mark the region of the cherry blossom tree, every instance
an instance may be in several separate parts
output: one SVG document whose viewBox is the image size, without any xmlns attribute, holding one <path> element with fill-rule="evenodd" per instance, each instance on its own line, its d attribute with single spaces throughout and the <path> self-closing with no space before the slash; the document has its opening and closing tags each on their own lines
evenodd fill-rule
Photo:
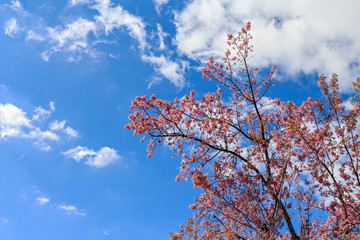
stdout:
<svg viewBox="0 0 360 240">
<path fill-rule="evenodd" d="M 360 77 L 354 84 L 354 95 L 345 101 L 340 97 L 337 74 L 333 75 L 328 82 L 323 74 L 317 82 L 323 94 L 322 100 L 309 98 L 299 106 L 293 103 L 270 98 L 266 96 L 268 89 L 274 85 L 273 75 L 276 70 L 276 65 L 266 74 L 262 76 L 258 68 L 250 68 L 249 63 L 252 50 L 250 30 L 252 26 L 248 23 L 236 36 L 229 34 L 227 41 L 229 48 L 222 60 L 218 62 L 211 58 L 202 72 L 204 78 L 218 82 L 218 90 L 214 93 L 209 93 L 200 98 L 193 90 L 187 95 L 169 102 L 153 97 L 137 96 L 130 107 L 134 112 L 129 115 L 130 122 L 125 127 L 134 131 L 134 135 L 143 134 L 142 142 L 147 141 L 148 158 L 152 155 L 156 147 L 166 143 L 174 152 L 173 158 L 182 158 L 180 172 L 176 177 L 176 181 L 182 179 L 191 180 L 195 188 L 202 188 L 202 194 L 194 199 L 194 203 L 189 206 L 195 213 L 181 227 L 177 233 L 169 233 L 172 239 L 360 239 L 360 174 L 359 169 L 360 151 L 359 128 L 358 121 L 360 114 L 359 94 L 360 90 Z"/>
</svg>

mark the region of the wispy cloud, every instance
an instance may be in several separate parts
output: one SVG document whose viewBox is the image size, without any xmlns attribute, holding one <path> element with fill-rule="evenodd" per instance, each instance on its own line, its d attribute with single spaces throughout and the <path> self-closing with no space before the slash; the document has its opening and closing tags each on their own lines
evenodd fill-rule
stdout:
<svg viewBox="0 0 360 240">
<path fill-rule="evenodd" d="M 7 224 L 8 222 L 9 224 L 9 220 L 6 218 L 0 218 L 0 222 L 3 223 Z"/>
<path fill-rule="evenodd" d="M 349 87 L 351 82 L 360 74 L 360 33 L 357 29 L 360 18 L 358 11 L 360 7 L 360 2 L 356 0 L 349 0 L 345 4 L 336 0 L 304 1 L 291 1 L 286 4 L 282 1 L 278 0 L 267 2 L 259 0 L 224 1 L 216 0 L 211 1 L 203 0 L 190 1 L 184 9 L 175 14 L 175 21 L 177 32 L 175 39 L 180 53 L 185 54 L 190 58 L 205 61 L 212 55 L 218 57 L 223 55 L 226 47 L 226 33 L 237 33 L 247 21 L 252 21 L 254 40 L 254 57 L 251 62 L 261 66 L 267 66 L 271 64 L 277 64 L 284 73 L 290 75 L 301 73 L 322 73 L 329 74 L 335 72 L 340 75 L 340 86 L 343 90 Z"/>
<path fill-rule="evenodd" d="M 80 210 L 75 206 L 74 205 L 70 205 L 62 204 L 63 205 L 59 205 L 58 208 L 64 211 L 68 214 L 71 215 L 75 215 L 86 216 L 85 212 L 84 212 Z"/>
<path fill-rule="evenodd" d="M 66 126 L 66 120 L 61 121 L 57 120 L 51 122 L 49 127 L 50 129 L 51 130 L 57 132 L 62 132 L 68 136 L 74 138 L 75 138 L 79 136 L 78 132 L 72 128 L 68 126 Z"/>
<path fill-rule="evenodd" d="M 9 2 L 11 3 L 9 4 L 5 4 L 5 6 L 19 13 L 26 13 L 26 12 L 23 7 L 21 3 L 19 3 L 21 2 L 17 0 L 13 0 Z"/>
<path fill-rule="evenodd" d="M 34 200 L 36 205 L 39 207 L 47 206 L 51 208 L 54 208 L 59 209 L 69 215 L 73 215 L 86 216 L 85 211 L 78 208 L 74 204 L 60 203 L 57 202 L 52 200 L 48 197 L 44 197 L 45 194 L 40 191 L 37 186 L 32 186 L 29 192 L 21 194 L 24 201 Z"/>
<path fill-rule="evenodd" d="M 8 139 L 14 137 L 21 138 L 30 139 L 34 140 L 34 143 L 42 149 L 46 151 L 51 149 L 49 141 L 59 141 L 63 137 L 71 137 L 69 138 L 77 137 L 78 135 L 77 131 L 68 126 L 65 126 L 66 121 L 62 121 L 63 125 L 58 126 L 56 130 L 53 126 L 60 122 L 56 119 L 52 124 L 49 129 L 45 130 L 41 130 L 42 121 L 48 119 L 53 111 L 55 110 L 54 103 L 50 103 L 50 109 L 45 109 L 42 107 L 36 107 L 32 116 L 33 117 L 28 117 L 28 115 L 25 111 L 14 105 L 10 103 L 0 104 L 0 139 Z"/>
<path fill-rule="evenodd" d="M 69 0 L 68 5 L 69 3 L 70 8 L 71 7 L 78 5 L 91 3 L 90 2 L 90 0 Z"/>
<path fill-rule="evenodd" d="M 36 200 L 39 205 L 47 205 L 45 204 L 49 203 L 50 199 L 45 197 L 37 197 Z"/>
<path fill-rule="evenodd" d="M 4 27 L 5 34 L 13 38 L 15 38 L 18 33 L 19 33 L 21 29 L 19 25 L 18 24 L 17 19 L 13 18 L 12 18 L 5 22 Z"/>
<path fill-rule="evenodd" d="M 33 120 L 47 120 L 51 115 L 54 110 L 55 112 L 55 106 L 53 102 L 50 102 L 50 106 L 49 109 L 45 109 L 41 106 L 39 106 L 35 107 L 33 116 L 32 117 Z"/>
<path fill-rule="evenodd" d="M 167 47 L 166 46 L 164 42 L 164 40 L 169 34 L 165 32 L 164 33 L 162 26 L 159 24 L 157 24 L 157 36 L 159 40 L 159 50 L 163 50 Z"/>
<path fill-rule="evenodd" d="M 47 36 L 49 40 L 52 45 L 52 47 L 46 51 L 42 53 L 42 56 L 45 61 L 48 61 L 51 55 L 55 52 L 63 51 L 68 52 L 86 52 L 90 53 L 92 49 L 89 49 L 88 36 L 89 32 L 94 32 L 96 29 L 95 23 L 82 18 L 78 18 L 78 19 L 68 24 L 63 28 L 58 26 L 53 28 L 50 27 L 46 29 L 48 34 Z M 31 39 L 29 35 L 28 34 L 28 39 Z M 35 36 L 31 38 L 35 40 Z"/>
<path fill-rule="evenodd" d="M 155 70 L 161 75 L 168 79 L 169 80 L 176 86 L 180 88 L 184 87 L 185 83 L 184 72 L 188 62 L 182 61 L 179 63 L 172 61 L 168 58 L 163 55 L 158 56 L 150 55 L 151 56 L 146 55 L 142 55 L 142 57 L 143 61 L 147 62 L 154 66 Z"/>
<path fill-rule="evenodd" d="M 87 160 L 84 163 L 92 167 L 96 168 L 100 168 L 105 167 L 111 164 L 113 164 L 121 158 L 122 157 L 118 155 L 117 151 L 111 148 L 107 147 L 102 147 L 99 151 L 95 151 L 86 147 L 82 146 L 76 146 L 78 147 L 74 148 L 62 153 L 62 154 L 67 157 L 72 158 L 77 162 L 79 162 L 83 159 Z"/>
<path fill-rule="evenodd" d="M 105 30 L 106 35 L 113 31 L 113 29 L 119 29 L 123 27 L 127 28 L 130 34 L 130 36 L 138 41 L 140 49 L 144 50 L 147 44 L 146 41 L 146 37 L 145 24 L 141 18 L 134 15 L 128 12 L 127 10 L 123 9 L 121 5 L 115 5 L 108 0 L 96 0 L 96 4 L 90 7 L 99 11 L 99 15 L 95 15 L 94 18 L 99 29 L 100 30 Z"/>
<path fill-rule="evenodd" d="M 157 13 L 160 14 L 162 5 L 164 5 L 168 3 L 170 1 L 168 0 L 153 0 L 154 6 Z"/>
<path fill-rule="evenodd" d="M 70 21 L 64 17 L 66 25 L 59 25 L 52 27 L 40 24 L 38 22 L 42 23 L 42 19 L 27 12 L 23 7 L 19 1 L 13 1 L 5 6 L 18 13 L 18 17 L 22 19 L 24 23 L 29 19 L 33 19 L 22 29 L 27 33 L 26 40 L 31 41 L 45 42 L 48 47 L 41 55 L 44 60 L 48 61 L 53 54 L 57 52 L 67 52 L 73 55 L 71 59 L 79 59 L 81 54 L 87 54 L 92 57 L 96 57 L 96 52 L 93 47 L 98 40 L 105 35 L 105 37 L 112 33 L 114 29 L 127 29 L 130 36 L 138 42 L 139 50 L 143 50 L 147 47 L 146 38 L 145 24 L 141 18 L 130 13 L 119 4 L 115 4 L 108 0 L 96 0 L 92 1 L 82 0 L 71 0 L 68 7 L 75 7 L 79 5 L 85 5 L 89 8 L 97 12 L 92 18 L 86 19 L 80 16 L 74 20 Z M 4 25 L 5 33 L 14 38 L 20 30 L 17 18 L 10 18 Z M 93 33 L 94 39 L 89 39 L 89 33 Z M 30 24 L 37 21 L 36 25 Z"/>
<path fill-rule="evenodd" d="M 49 61 L 52 56 L 57 53 L 64 53 L 69 56 L 66 58 L 71 62 L 78 62 L 85 54 L 96 60 L 99 55 L 97 48 L 97 43 L 112 44 L 115 42 L 105 40 L 113 35 L 115 30 L 119 30 L 128 33 L 131 38 L 137 43 L 140 56 L 142 60 L 153 65 L 158 75 L 155 79 L 164 78 L 169 80 L 178 87 L 183 87 L 185 82 L 183 75 L 186 64 L 182 61 L 169 61 L 170 56 L 165 57 L 164 55 L 156 56 L 152 49 L 161 51 L 167 48 L 163 39 L 169 35 L 163 31 L 160 24 L 156 24 L 158 44 L 156 48 L 152 48 L 147 40 L 149 39 L 145 28 L 146 24 L 141 17 L 135 15 L 123 8 L 120 4 L 116 4 L 109 0 L 72 0 L 68 1 L 68 7 L 72 8 L 77 7 L 86 7 L 95 11 L 92 17 L 85 18 L 80 16 L 76 17 L 67 18 L 63 16 L 65 24 L 53 26 L 46 26 L 41 18 L 27 12 L 22 6 L 20 2 L 16 0 L 7 7 L 18 13 L 18 18 L 22 19 L 21 31 L 26 32 L 26 41 L 40 42 L 47 48 L 40 54 L 44 61 Z M 14 38 L 20 29 L 18 22 L 15 18 L 11 18 L 4 26 L 6 26 L 5 32 L 10 36 Z M 158 0 L 153 2 L 158 8 L 169 1 Z M 117 54 L 109 53 L 108 56 L 117 56 Z M 33 20 L 27 23 L 29 18 Z"/>
<path fill-rule="evenodd" d="M 102 230 L 103 234 L 107 236 L 110 236 L 111 234 L 120 230 L 120 228 L 116 226 L 113 226 L 115 227 L 104 229 Z"/>
<path fill-rule="evenodd" d="M 27 33 L 26 40 L 30 40 L 42 42 L 43 41 L 45 41 L 46 37 L 46 35 L 42 34 L 39 33 L 33 30 L 28 30 Z"/>
</svg>

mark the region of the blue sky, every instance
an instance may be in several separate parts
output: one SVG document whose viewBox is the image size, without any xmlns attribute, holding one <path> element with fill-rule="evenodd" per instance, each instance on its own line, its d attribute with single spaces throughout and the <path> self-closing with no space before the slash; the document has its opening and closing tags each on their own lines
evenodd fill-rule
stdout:
<svg viewBox="0 0 360 240">
<path fill-rule="evenodd" d="M 123 240 L 168 239 L 168 232 L 173 231 L 192 214 L 188 207 L 198 193 L 187 181 L 174 182 L 181 159 L 172 160 L 170 150 L 165 147 L 158 149 L 151 159 L 146 158 L 146 145 L 139 142 L 140 137 L 133 137 L 132 132 L 124 129 L 131 102 L 137 95 L 155 95 L 167 100 L 187 94 L 193 88 L 199 95 L 215 89 L 216 84 L 203 80 L 199 71 L 209 56 L 221 57 L 226 48 L 226 33 L 236 33 L 248 21 L 252 21 L 255 49 L 251 64 L 265 69 L 274 63 L 279 66 L 275 85 L 269 96 L 300 102 L 309 96 L 320 97 L 316 82 L 319 73 L 339 73 L 341 90 L 347 94 L 355 77 L 360 75 L 360 33 L 358 29 L 360 3 L 356 1 L 301 1 L 219 0 L 199 0 L 185 1 L 163 0 L 73 0 L 54 1 L 36 0 L 0 0 L 0 9 L 0 239 L 119 239 Z"/>
</svg>

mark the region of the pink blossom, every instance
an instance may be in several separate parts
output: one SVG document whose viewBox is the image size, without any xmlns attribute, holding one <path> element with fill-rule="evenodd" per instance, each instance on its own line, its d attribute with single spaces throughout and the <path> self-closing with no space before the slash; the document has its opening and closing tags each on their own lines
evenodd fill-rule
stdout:
<svg viewBox="0 0 360 240">
<path fill-rule="evenodd" d="M 247 22 L 246 25 L 246 30 L 249 31 L 250 31 L 251 27 L 251 22 Z"/>
</svg>

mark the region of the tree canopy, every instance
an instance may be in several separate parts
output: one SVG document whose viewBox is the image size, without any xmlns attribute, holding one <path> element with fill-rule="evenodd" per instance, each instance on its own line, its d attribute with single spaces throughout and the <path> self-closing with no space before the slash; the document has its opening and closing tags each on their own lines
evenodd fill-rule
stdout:
<svg viewBox="0 0 360 240">
<path fill-rule="evenodd" d="M 250 31 L 252 24 L 248 23 L 237 35 L 228 34 L 227 42 L 229 47 L 221 61 L 210 58 L 206 66 L 202 71 L 203 78 L 218 82 L 218 91 L 199 97 L 193 89 L 189 95 L 169 101 L 161 100 L 154 95 L 149 98 L 145 96 L 137 96 L 130 107 L 134 112 L 129 115 L 130 122 L 124 127 L 134 130 L 134 135 L 144 135 L 142 142 L 147 141 L 148 158 L 152 155 L 156 147 L 161 144 L 167 144 L 174 152 L 173 158 L 182 157 L 180 172 L 176 177 L 177 181 L 182 179 L 191 180 L 194 187 L 202 189 L 202 193 L 190 207 L 195 213 L 180 228 L 177 233 L 170 233 L 171 239 L 360 239 L 360 189 L 359 164 L 360 152 L 359 127 L 360 105 L 359 101 L 360 85 L 360 77 L 354 83 L 354 95 L 344 102 L 339 92 L 338 77 L 334 73 L 328 82 L 323 74 L 318 81 L 324 99 L 308 99 L 298 106 L 291 101 L 285 102 L 267 97 L 268 89 L 274 85 L 275 64 L 265 76 L 258 68 L 249 67 L 249 61 L 253 48 L 250 42 L 252 38 Z"/>
</svg>

